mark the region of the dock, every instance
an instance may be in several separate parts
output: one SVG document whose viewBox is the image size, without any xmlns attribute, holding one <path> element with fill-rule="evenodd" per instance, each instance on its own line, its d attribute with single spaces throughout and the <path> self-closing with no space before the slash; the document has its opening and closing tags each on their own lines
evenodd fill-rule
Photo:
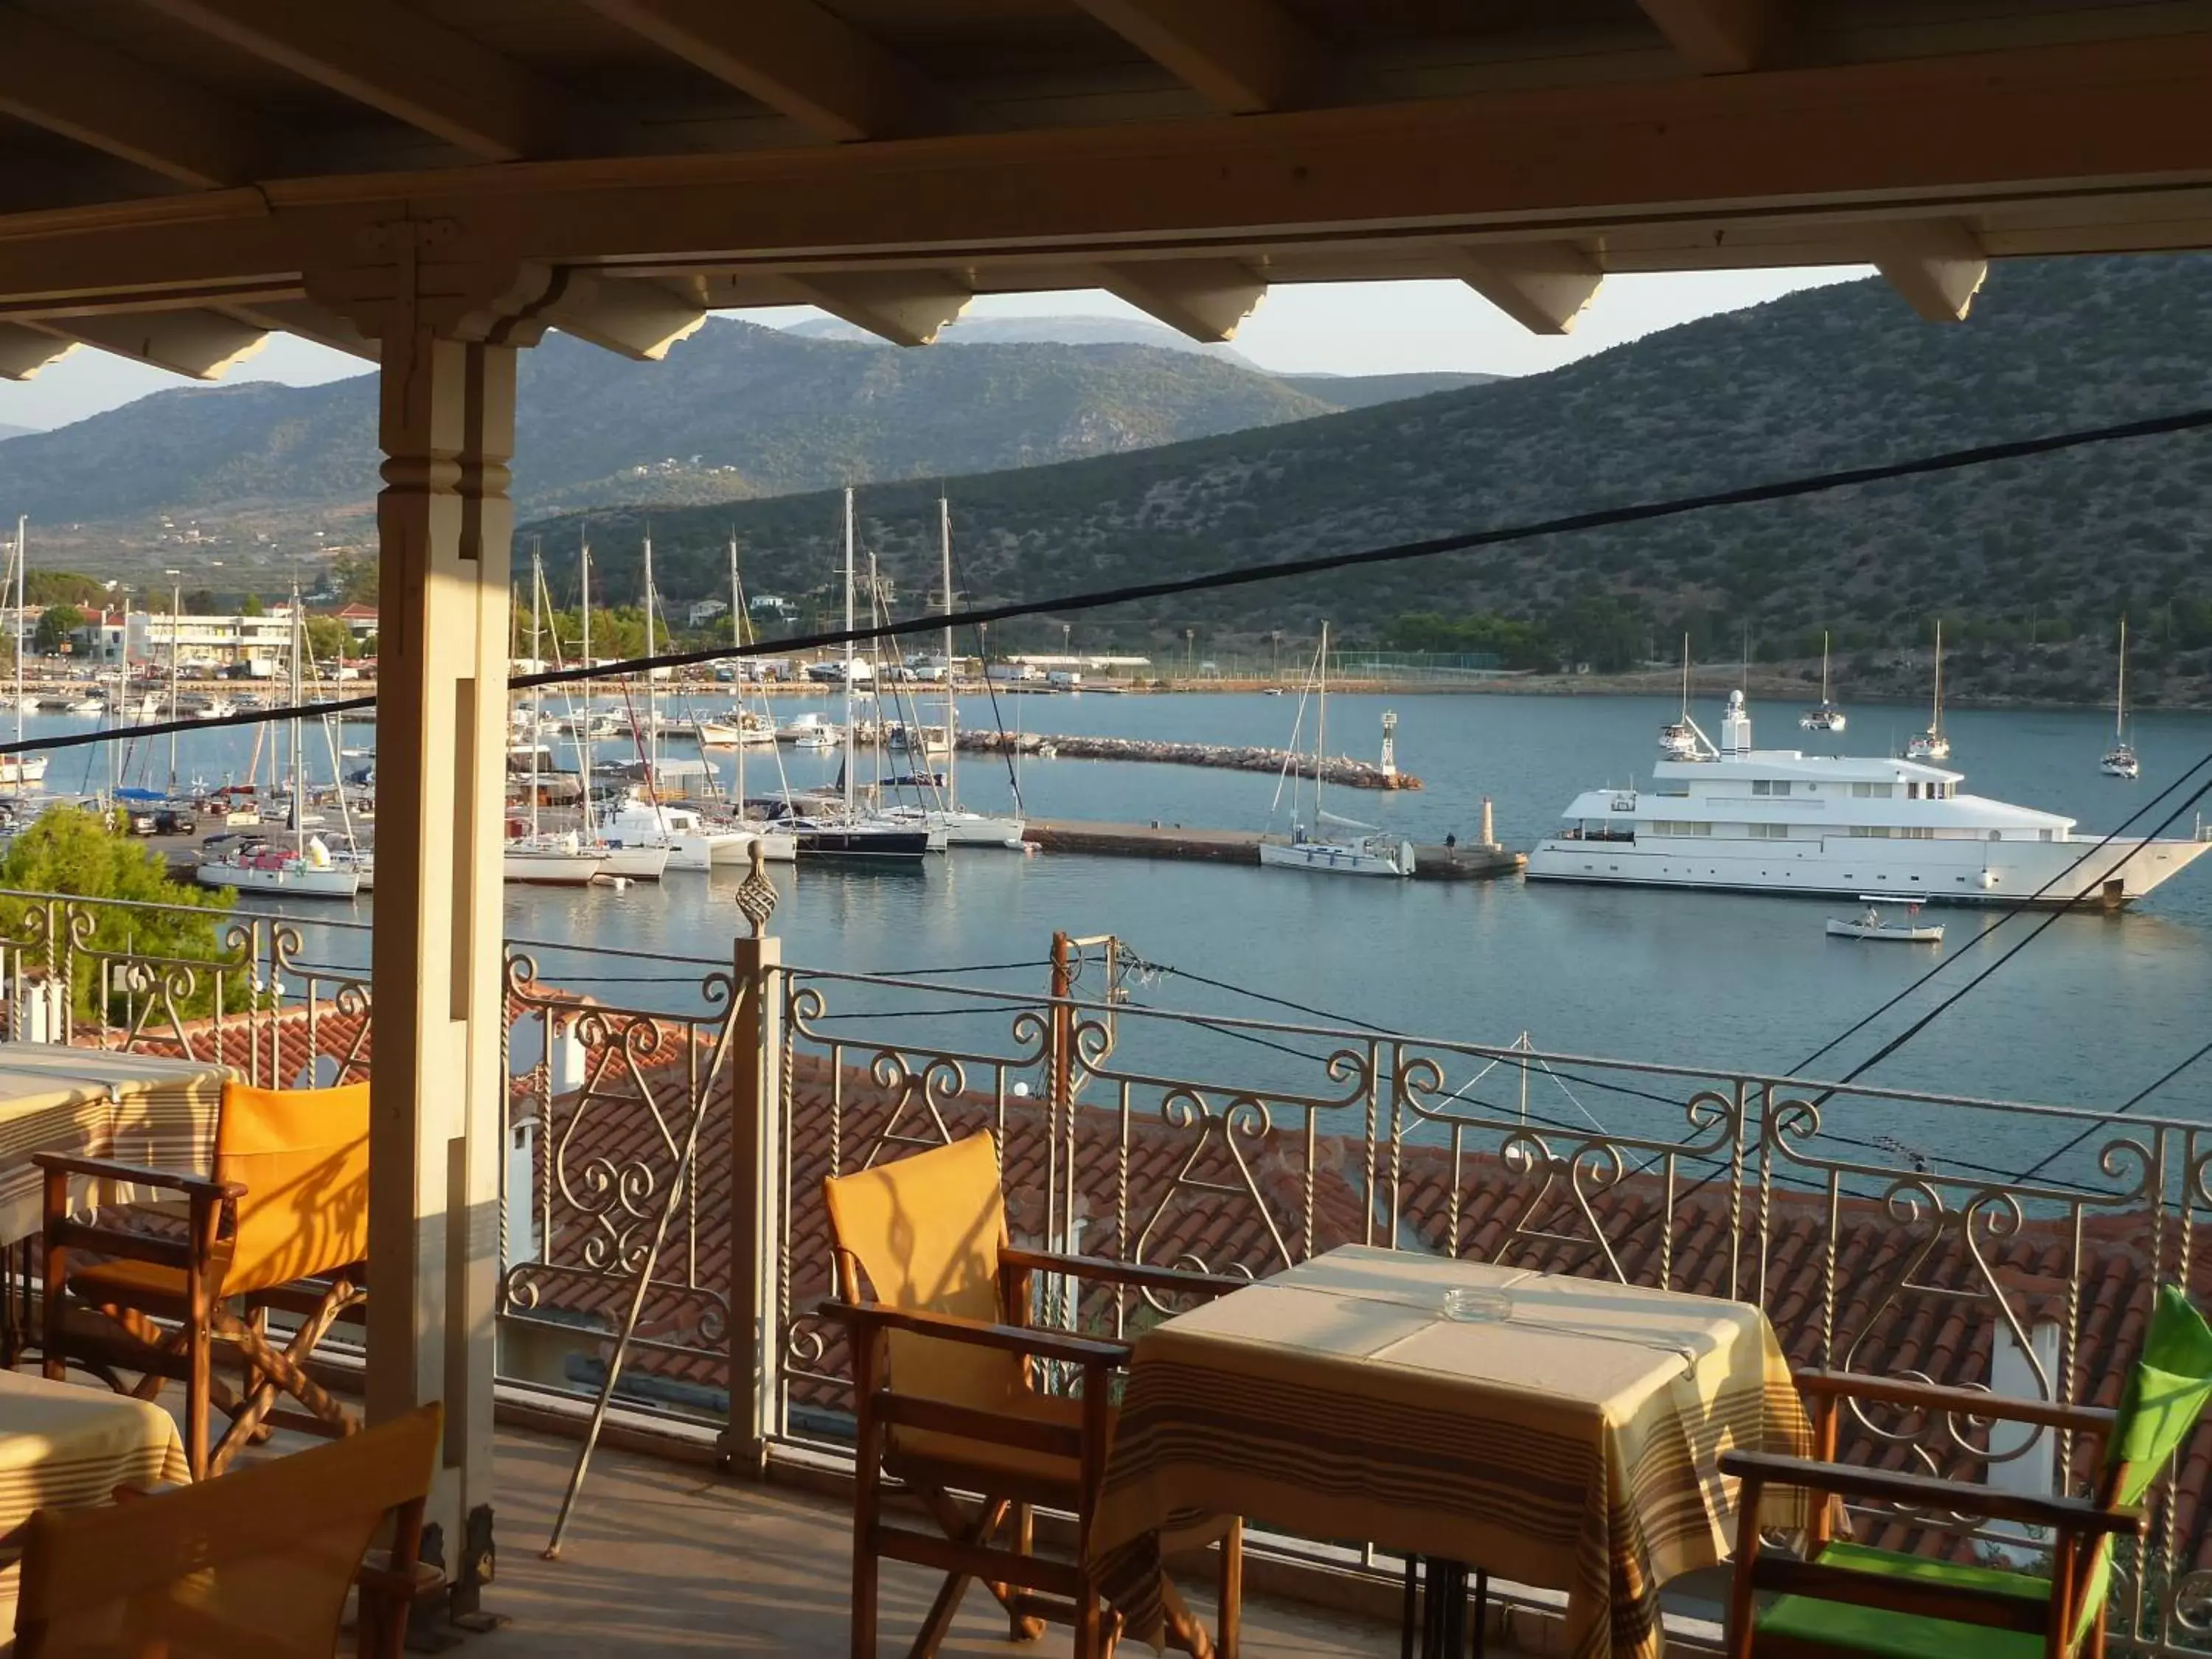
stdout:
<svg viewBox="0 0 2212 1659">
<path fill-rule="evenodd" d="M 1113 823 L 1098 822 L 1029 819 L 1024 839 L 1045 851 L 1079 854 L 1258 864 L 1260 845 L 1268 838 L 1256 832 L 1189 828 L 1179 825 Z M 1486 880 L 1517 874 L 1526 865 L 1526 856 L 1493 843 L 1462 843 L 1452 848 L 1416 843 L 1415 879 L 1442 881 Z"/>
</svg>

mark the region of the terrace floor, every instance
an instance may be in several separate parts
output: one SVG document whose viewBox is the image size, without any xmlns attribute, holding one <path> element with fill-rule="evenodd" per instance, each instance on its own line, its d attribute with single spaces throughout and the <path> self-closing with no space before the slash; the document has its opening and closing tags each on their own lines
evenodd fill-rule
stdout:
<svg viewBox="0 0 2212 1659">
<path fill-rule="evenodd" d="M 570 1442 L 502 1429 L 496 1468 L 497 1582 L 486 1592 L 486 1607 L 514 1621 L 496 1635 L 471 1639 L 456 1654 L 549 1659 L 718 1653 L 836 1656 L 848 1650 L 849 1510 L 827 1497 L 726 1478 L 710 1469 L 615 1450 L 599 1451 L 557 1563 L 541 1557 L 576 1450 Z M 1397 1631 L 1382 1626 L 1248 1596 L 1243 1650 L 1249 1659 L 1327 1659 L 1396 1652 Z M 1010 1644 L 1004 1618 L 984 1589 L 975 1588 L 943 1652 L 946 1656 L 1022 1655 L 1050 1659 L 1069 1653 L 1069 1632 L 1054 1627 L 1037 1643 Z M 884 1564 L 882 1651 L 902 1655 L 939 1580 L 924 1569 Z M 1212 1601 L 1194 1581 L 1180 1585 L 1212 1626 Z"/>
</svg>

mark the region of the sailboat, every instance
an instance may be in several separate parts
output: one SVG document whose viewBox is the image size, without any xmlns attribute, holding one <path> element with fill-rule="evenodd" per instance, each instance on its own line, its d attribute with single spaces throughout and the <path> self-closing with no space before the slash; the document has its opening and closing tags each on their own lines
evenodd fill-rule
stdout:
<svg viewBox="0 0 2212 1659">
<path fill-rule="evenodd" d="M 852 861 L 921 868 L 931 848 L 932 832 L 927 827 L 904 825 L 861 813 L 856 802 L 857 761 L 854 708 L 855 655 L 852 635 L 854 624 L 855 540 L 854 491 L 848 486 L 843 501 L 845 627 L 842 676 L 843 694 L 842 804 L 834 810 L 793 819 L 790 825 L 797 838 L 797 854 L 801 860 Z"/>
<path fill-rule="evenodd" d="M 2105 775 L 2133 780 L 2140 775 L 2140 760 L 2126 736 L 2125 709 L 2126 621 L 2124 615 L 2119 623 L 2115 732 L 2114 745 L 2100 758 L 2100 769 Z"/>
<path fill-rule="evenodd" d="M 337 862 L 321 838 L 306 833 L 305 752 L 296 715 L 289 724 L 291 757 L 289 813 L 293 845 L 289 848 L 268 841 L 249 840 L 227 856 L 199 864 L 194 874 L 199 884 L 250 892 L 351 900 L 356 896 L 362 883 L 359 870 Z M 302 663 L 305 648 L 304 612 L 296 587 L 292 595 L 289 703 L 295 709 L 301 705 Z"/>
<path fill-rule="evenodd" d="M 1942 727 L 1942 653 L 1940 617 L 1936 623 L 1933 705 L 1931 724 L 1923 733 L 1912 737 L 1906 744 L 1905 759 L 1927 763 L 1939 763 L 1949 759 L 1952 747 Z"/>
<path fill-rule="evenodd" d="M 1819 708 L 1801 716 L 1800 724 L 1803 730 L 1826 732 L 1841 732 L 1846 728 L 1847 718 L 1844 713 L 1831 701 L 1829 684 L 1829 655 L 1830 635 L 1824 629 L 1821 673 L 1821 699 Z"/>
<path fill-rule="evenodd" d="M 581 886 L 588 884 L 607 872 L 611 856 L 607 848 L 590 847 L 578 833 L 546 834 L 540 829 L 540 759 L 547 746 L 532 740 L 528 750 L 528 819 L 525 833 L 508 835 L 502 851 L 502 879 L 514 884 Z M 534 544 L 532 559 L 531 654 L 534 664 L 539 652 L 541 637 L 542 561 Z M 528 722 L 533 733 L 543 726 L 543 714 L 539 692 L 533 687 Z"/>
<path fill-rule="evenodd" d="M 941 727 L 916 721 L 892 731 L 892 746 L 906 748 L 920 760 L 919 770 L 928 771 L 928 761 L 941 752 L 945 764 L 940 804 L 935 806 L 893 808 L 885 813 L 886 817 L 911 819 L 943 836 L 945 845 L 1023 848 L 1025 826 L 1018 799 L 1014 814 L 985 814 L 959 808 L 957 799 L 957 714 L 954 694 L 952 628 L 948 621 L 944 632 L 944 715 Z M 953 608 L 948 501 L 939 496 L 940 554 L 945 612 L 949 616 Z"/>
<path fill-rule="evenodd" d="M 1690 636 L 1686 631 L 1683 639 L 1680 707 L 1676 719 L 1662 726 L 1659 740 L 1662 760 L 1696 761 L 1713 752 L 1689 713 L 1691 666 Z"/>
<path fill-rule="evenodd" d="M 47 769 L 47 757 L 22 753 L 20 746 L 25 742 L 24 714 L 34 700 L 27 697 L 24 685 L 27 537 L 27 517 L 19 516 L 16 538 L 14 544 L 15 606 L 15 647 L 14 655 L 16 755 L 0 757 L 0 787 L 22 788 L 42 782 Z"/>
<path fill-rule="evenodd" d="M 1321 805 L 1326 756 L 1326 675 L 1328 629 L 1324 622 L 1316 657 L 1315 743 L 1313 752 L 1314 823 L 1310 826 L 1297 818 L 1297 757 L 1295 753 L 1285 762 L 1285 774 L 1293 791 L 1293 830 L 1288 843 L 1263 839 L 1258 848 L 1261 866 L 1350 875 L 1407 878 L 1414 873 L 1415 854 L 1411 841 L 1390 836 L 1374 826 L 1329 813 Z"/>
</svg>

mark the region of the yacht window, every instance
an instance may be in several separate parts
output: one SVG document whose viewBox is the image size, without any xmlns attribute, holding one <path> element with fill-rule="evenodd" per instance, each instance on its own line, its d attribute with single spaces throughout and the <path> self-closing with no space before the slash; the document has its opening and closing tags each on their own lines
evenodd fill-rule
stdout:
<svg viewBox="0 0 2212 1659">
<path fill-rule="evenodd" d="M 1765 796 L 1772 793 L 1772 786 L 1771 781 L 1764 779 L 1758 779 L 1752 781 L 1752 792 L 1754 796 Z"/>
<path fill-rule="evenodd" d="M 1906 796 L 1908 799 L 1918 799 L 1920 794 L 1920 784 L 1916 781 L 1908 781 L 1906 785 Z"/>
<path fill-rule="evenodd" d="M 1893 786 L 1887 783 L 1854 782 L 1851 787 L 1853 797 L 1860 799 L 1888 799 L 1892 797 Z"/>
<path fill-rule="evenodd" d="M 2051 842 L 2054 838 L 2054 832 L 2049 830 L 2044 830 L 2039 832 L 2039 839 L 2044 842 Z"/>
<path fill-rule="evenodd" d="M 1888 838 L 1891 834 L 1890 827 L 1886 825 L 1854 825 L 1850 827 L 1850 835 L 1854 837 L 1863 838 Z"/>
<path fill-rule="evenodd" d="M 1932 828 L 1928 826 L 1909 826 L 1899 829 L 1897 832 L 1901 838 L 1929 840 L 1935 838 Z"/>
<path fill-rule="evenodd" d="M 1786 780 L 1773 781 L 1772 793 L 1776 796 L 1789 796 L 1792 792 L 1792 783 Z"/>
<path fill-rule="evenodd" d="M 1751 837 L 1756 839 L 1788 839 L 1790 827 L 1785 823 L 1754 823 L 1748 826 Z"/>
</svg>

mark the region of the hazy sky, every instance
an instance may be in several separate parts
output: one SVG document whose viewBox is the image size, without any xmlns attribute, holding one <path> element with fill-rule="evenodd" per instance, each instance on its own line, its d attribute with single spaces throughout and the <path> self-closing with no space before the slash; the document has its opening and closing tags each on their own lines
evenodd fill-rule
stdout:
<svg viewBox="0 0 2212 1659">
<path fill-rule="evenodd" d="M 1540 371 L 1674 324 L 1769 300 L 1799 289 L 1871 274 L 1861 267 L 1613 276 L 1568 337 L 1534 337 L 1505 319 L 1461 283 L 1445 282 L 1283 286 L 1274 289 L 1237 334 L 1237 349 L 1273 370 L 1351 374 L 1448 369 L 1519 374 Z M 62 424 L 187 380 L 82 347 L 28 382 L 0 381 L 0 424 L 46 428 Z M 228 381 L 270 380 L 305 386 L 362 372 L 365 365 L 350 357 L 284 336 L 274 336 L 260 352 L 232 369 Z M 987 297 L 974 303 L 969 315 L 1138 314 L 1106 293 Z M 815 314 L 805 307 L 738 313 L 779 325 Z"/>
</svg>

